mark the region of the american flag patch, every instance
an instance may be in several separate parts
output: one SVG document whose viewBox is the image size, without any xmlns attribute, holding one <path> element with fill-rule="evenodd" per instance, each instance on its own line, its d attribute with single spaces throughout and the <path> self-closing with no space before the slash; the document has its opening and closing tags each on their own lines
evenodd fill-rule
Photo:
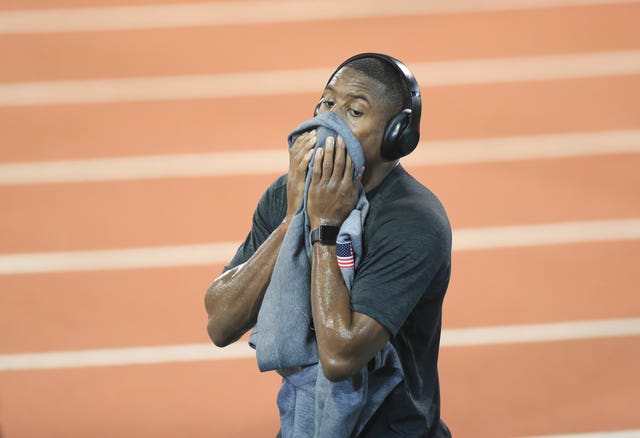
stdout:
<svg viewBox="0 0 640 438">
<path fill-rule="evenodd" d="M 336 246 L 337 261 L 340 269 L 354 269 L 355 264 L 355 260 L 352 246 L 350 241 L 346 243 L 337 243 Z"/>
</svg>

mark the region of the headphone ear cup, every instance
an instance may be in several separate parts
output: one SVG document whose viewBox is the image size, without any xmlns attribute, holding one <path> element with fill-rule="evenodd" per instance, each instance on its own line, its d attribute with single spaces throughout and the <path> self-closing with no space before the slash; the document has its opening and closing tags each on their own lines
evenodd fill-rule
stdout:
<svg viewBox="0 0 640 438">
<path fill-rule="evenodd" d="M 381 148 L 381 154 L 382 158 L 388 161 L 392 161 L 406 155 L 414 149 L 415 145 L 411 146 L 409 151 L 404 151 L 407 147 L 407 128 L 410 124 L 412 112 L 410 109 L 404 109 L 393 117 L 387 124 L 383 137 Z"/>
</svg>

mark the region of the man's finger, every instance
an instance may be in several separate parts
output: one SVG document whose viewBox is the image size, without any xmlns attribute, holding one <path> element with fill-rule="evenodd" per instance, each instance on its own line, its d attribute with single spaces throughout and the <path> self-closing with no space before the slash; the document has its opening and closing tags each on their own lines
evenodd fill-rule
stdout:
<svg viewBox="0 0 640 438">
<path fill-rule="evenodd" d="M 313 154 L 313 150 L 316 142 L 316 137 L 309 137 L 309 138 L 305 144 L 298 152 L 294 160 L 294 161 L 298 163 L 298 168 L 307 168 L 310 159 Z"/>
<path fill-rule="evenodd" d="M 345 171 L 345 160 L 348 155 L 346 151 L 346 147 L 342 138 L 338 136 L 335 152 L 334 164 L 333 169 L 333 177 L 334 181 L 338 181 L 342 179 Z"/>
<path fill-rule="evenodd" d="M 292 151 L 294 155 L 294 159 L 299 159 L 305 155 L 308 151 L 308 150 L 312 149 L 315 144 L 316 140 L 316 135 L 315 130 L 303 134 L 296 139 L 294 146 Z"/>
<path fill-rule="evenodd" d="M 313 155 L 313 149 L 309 149 L 304 155 L 298 162 L 298 169 L 302 172 L 306 172 L 308 168 L 310 160 Z"/>
<path fill-rule="evenodd" d="M 331 177 L 333 170 L 334 159 L 335 139 L 331 136 L 326 139 L 325 144 L 325 149 L 323 161 L 322 172 L 322 182 L 327 183 Z"/>
<path fill-rule="evenodd" d="M 315 153 L 315 157 L 313 167 L 312 175 L 312 179 L 311 183 L 316 184 L 319 182 L 322 175 L 323 157 L 323 148 L 318 148 Z"/>
<path fill-rule="evenodd" d="M 294 155 L 299 151 L 301 147 L 303 147 L 310 136 L 312 131 L 308 131 L 301 134 L 295 139 L 293 145 L 291 145 L 290 150 L 292 153 L 292 155 Z"/>
<path fill-rule="evenodd" d="M 343 176 L 343 182 L 347 183 L 351 183 L 354 179 L 354 165 L 349 154 L 346 154 L 345 166 Z"/>
<path fill-rule="evenodd" d="M 309 136 L 310 132 L 305 132 L 301 134 L 294 140 L 294 144 L 292 145 L 292 149 L 297 149 L 303 142 L 304 144 L 305 139 Z"/>
</svg>

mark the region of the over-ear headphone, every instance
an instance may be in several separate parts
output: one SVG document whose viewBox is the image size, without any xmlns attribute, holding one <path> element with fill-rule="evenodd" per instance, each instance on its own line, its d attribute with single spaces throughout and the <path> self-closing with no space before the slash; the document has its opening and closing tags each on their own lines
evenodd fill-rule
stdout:
<svg viewBox="0 0 640 438">
<path fill-rule="evenodd" d="M 414 76 L 407 66 L 397 59 L 390 56 L 378 53 L 362 53 L 351 57 L 338 66 L 329 79 L 328 83 L 332 80 L 336 73 L 349 64 L 356 60 L 364 58 L 373 58 L 378 59 L 392 66 L 404 80 L 409 93 L 411 107 L 403 109 L 389 120 L 384 131 L 381 148 L 381 157 L 389 162 L 407 155 L 413 151 L 418 144 L 421 112 L 421 95 L 419 86 Z M 318 113 L 322 102 L 315 107 L 314 116 Z"/>
</svg>

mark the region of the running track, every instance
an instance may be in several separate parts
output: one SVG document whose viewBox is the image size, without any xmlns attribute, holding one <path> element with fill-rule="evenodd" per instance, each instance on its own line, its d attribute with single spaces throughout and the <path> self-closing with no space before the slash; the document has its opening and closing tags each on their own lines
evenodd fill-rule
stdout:
<svg viewBox="0 0 640 438">
<path fill-rule="evenodd" d="M 424 89 L 423 144 L 404 164 L 443 199 L 454 225 L 454 274 L 446 301 L 440 367 L 444 416 L 457 438 L 547 436 L 640 437 L 640 95 L 640 2 L 597 0 L 304 1 L 296 0 L 172 4 L 167 0 L 4 0 L 0 5 L 0 431 L 2 437 L 272 437 L 277 429 L 276 375 L 259 373 L 244 340 L 222 351 L 210 345 L 205 329 L 204 292 L 249 227 L 252 210 L 266 185 L 286 169 L 285 135 L 299 122 L 309 117 L 324 82 L 336 64 L 357 51 L 391 52 L 413 67 Z"/>
</svg>

